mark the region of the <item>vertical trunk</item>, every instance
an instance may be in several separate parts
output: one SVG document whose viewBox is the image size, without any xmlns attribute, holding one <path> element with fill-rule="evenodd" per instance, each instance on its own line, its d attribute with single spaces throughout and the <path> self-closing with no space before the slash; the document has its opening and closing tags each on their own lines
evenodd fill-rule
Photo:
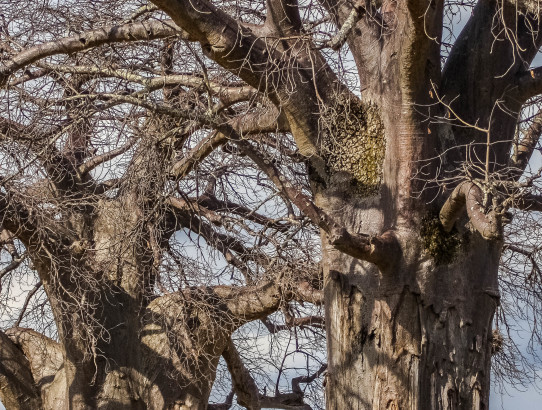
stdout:
<svg viewBox="0 0 542 410">
<path fill-rule="evenodd" d="M 328 409 L 488 409 L 491 348 L 491 323 L 498 300 L 497 278 L 500 244 L 490 243 L 466 228 L 454 234 L 459 240 L 445 242 L 445 234 L 426 218 L 418 232 L 411 231 L 399 232 L 399 240 L 403 244 L 401 259 L 388 267 L 379 270 L 373 266 L 351 258 L 331 249 L 325 249 L 326 322 L 327 326 L 329 363 L 326 400 Z M 374 219 L 374 211 L 359 210 L 356 218 L 350 216 L 349 221 Z M 444 247 L 432 246 L 431 242 L 438 242 L 443 239 Z M 454 252 L 440 256 L 438 252 Z M 364 224 L 358 222 L 358 229 Z"/>
</svg>

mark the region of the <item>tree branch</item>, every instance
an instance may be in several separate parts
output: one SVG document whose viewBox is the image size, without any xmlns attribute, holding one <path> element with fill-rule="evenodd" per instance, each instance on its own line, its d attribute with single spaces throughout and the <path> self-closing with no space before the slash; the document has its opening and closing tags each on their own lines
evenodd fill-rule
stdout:
<svg viewBox="0 0 542 410">
<path fill-rule="evenodd" d="M 226 363 L 232 379 L 232 387 L 237 397 L 237 403 L 251 410 L 257 410 L 261 409 L 258 388 L 253 378 L 248 370 L 245 366 L 233 342 L 230 337 L 227 347 L 222 354 L 223 357 Z"/>
<path fill-rule="evenodd" d="M 258 166 L 269 178 L 282 193 L 305 215 L 317 226 L 327 233 L 329 242 L 339 250 L 354 257 L 374 263 L 380 266 L 395 262 L 396 258 L 399 254 L 399 247 L 395 235 L 390 231 L 380 236 L 374 237 L 358 233 L 353 234 L 349 232 L 313 203 L 313 201 L 298 188 L 294 187 L 279 171 L 271 161 L 264 159 L 258 151 L 247 141 L 239 141 L 238 145 Z"/>
<path fill-rule="evenodd" d="M 75 36 L 67 37 L 38 45 L 27 49 L 10 58 L 0 69 L 0 86 L 5 85 L 10 75 L 19 69 L 46 57 L 59 54 L 68 54 L 97 47 L 104 44 L 123 42 L 130 42 L 144 40 L 149 40 L 163 38 L 175 35 L 182 35 L 182 31 L 171 21 L 147 21 L 121 25 L 111 26 L 91 31 L 81 33 Z"/>
<path fill-rule="evenodd" d="M 515 83 L 517 90 L 517 98 L 523 102 L 537 95 L 542 94 L 542 67 L 538 67 L 527 70 L 519 72 L 516 76 Z"/>
<path fill-rule="evenodd" d="M 78 172 L 82 175 L 84 175 L 91 171 L 100 165 L 117 157 L 118 156 L 123 154 L 133 147 L 137 141 L 136 137 L 132 139 L 122 146 L 116 149 L 110 151 L 101 155 L 95 156 L 89 159 L 78 167 Z"/>
<path fill-rule="evenodd" d="M 25 300 L 20 312 L 19 316 L 14 325 L 14 327 L 19 327 L 21 322 L 23 319 L 30 301 L 37 291 L 41 288 L 42 284 L 40 280 L 29 292 Z"/>
<path fill-rule="evenodd" d="M 269 54 L 276 51 L 269 50 L 264 41 L 258 38 L 238 21 L 232 18 L 223 11 L 206 0 L 152 0 L 155 4 L 163 10 L 183 29 L 189 33 L 190 39 L 200 42 L 204 51 L 211 58 L 222 66 L 238 75 L 250 85 L 260 90 L 270 85 L 277 84 L 271 79 L 267 81 L 260 81 L 274 71 L 268 70 Z"/>
<path fill-rule="evenodd" d="M 536 147 L 542 133 L 542 111 L 539 111 L 535 116 L 531 125 L 525 133 L 523 138 L 514 147 L 514 152 L 510 161 L 510 165 L 514 168 L 513 172 L 516 180 L 520 178 L 527 166 Z"/>
<path fill-rule="evenodd" d="M 23 353 L 10 339 L 4 332 L 0 331 L 0 399 L 6 408 L 17 410 L 31 410 L 43 408 L 39 392 L 36 388 L 30 367 L 30 363 Z"/>
<path fill-rule="evenodd" d="M 490 240 L 500 239 L 502 236 L 501 227 L 493 210 L 486 214 L 482 205 L 482 199 L 483 195 L 479 187 L 470 182 L 463 182 L 454 189 L 449 197 L 444 204 L 440 212 L 439 219 L 446 232 L 450 232 L 456 221 L 461 215 L 465 207 L 467 208 L 467 214 L 472 225 L 485 239 Z"/>
<path fill-rule="evenodd" d="M 6 331 L 7 337 L 23 351 L 29 362 L 31 371 L 36 384 L 42 390 L 49 384 L 53 382 L 54 378 L 61 369 L 64 361 L 61 345 L 53 340 L 34 330 L 25 328 L 14 327 Z"/>
<path fill-rule="evenodd" d="M 249 284 L 255 279 L 247 265 L 248 260 L 254 262 L 264 267 L 268 265 L 270 261 L 268 256 L 256 249 L 252 249 L 245 247 L 243 243 L 234 237 L 223 234 L 215 231 L 212 226 L 204 222 L 194 214 L 198 211 L 211 221 L 216 220 L 221 223 L 220 216 L 202 208 L 196 208 L 185 201 L 174 198 L 169 198 L 170 205 L 175 208 L 176 224 L 180 227 L 188 229 L 204 238 L 208 245 L 216 249 L 223 254 L 227 262 L 241 271 Z M 234 251 L 237 255 L 233 254 Z"/>
</svg>

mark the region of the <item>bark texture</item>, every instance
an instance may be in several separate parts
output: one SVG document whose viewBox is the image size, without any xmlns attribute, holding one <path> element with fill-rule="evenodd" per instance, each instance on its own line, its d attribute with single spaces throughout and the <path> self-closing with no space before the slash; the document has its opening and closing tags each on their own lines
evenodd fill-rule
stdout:
<svg viewBox="0 0 542 410">
<path fill-rule="evenodd" d="M 317 11 L 296 1 L 266 0 L 266 10 L 233 16 L 224 4 L 202 0 L 154 0 L 122 23 L 59 38 L 17 51 L 7 49 L 0 73 L 0 85 L 10 90 L 42 77 L 50 78 L 64 90 L 53 106 L 68 113 L 52 127 L 1 118 L 0 142 L 9 141 L 27 153 L 18 157 L 38 166 L 43 179 L 23 189 L 0 171 L 0 242 L 14 259 L 6 275 L 20 264 L 14 240 L 26 250 L 50 304 L 58 334 L 57 342 L 19 325 L 0 333 L 0 397 L 9 409 L 187 409 L 229 408 L 234 394 L 244 408 L 310 409 L 300 384 L 312 383 L 326 368 L 292 380 L 292 392 L 262 393 L 231 337 L 242 325 L 261 319 L 271 333 L 297 326 L 325 326 L 327 337 L 326 409 L 488 410 L 494 314 L 500 300 L 498 272 L 509 208 L 542 210 L 540 197 L 531 193 L 535 178 L 521 179 L 541 135 L 540 113 L 522 140 L 516 132 L 526 100 L 541 92 L 542 71 L 528 69 L 542 42 L 536 28 L 542 15 L 531 1 L 480 1 L 442 63 L 445 1 L 414 0 L 341 2 L 322 0 Z M 225 285 L 192 285 L 182 269 L 213 275 L 197 264 L 180 266 L 168 288 L 160 278 L 176 235 L 195 236 L 220 255 L 233 272 Z M 362 87 L 361 96 L 339 78 L 323 49 L 337 50 L 344 46 L 350 49 Z M 107 125 L 95 130 L 93 121 L 116 121 L 118 129 L 133 127 L 135 137 L 98 156 L 93 150 Z M 238 203 L 221 195 L 229 189 L 238 198 L 253 185 L 264 186 L 283 202 L 272 210 L 283 214 L 276 218 L 254 202 Z M 124 59 L 109 56 L 109 48 L 145 40 L 160 52 L 159 69 L 137 59 L 133 50 L 124 51 Z M 208 405 L 221 355 L 231 375 L 232 392 L 222 405 Z M 202 51 L 186 46 L 201 74 L 180 71 L 174 52 L 174 44 L 199 43 Z M 338 30 L 323 43 L 306 23 L 316 15 L 325 15 Z M 325 317 L 291 317 L 289 302 L 325 304 Z M 121 178 L 100 179 L 100 165 L 129 155 Z M 320 232 L 321 252 L 318 270 L 299 254 L 313 252 L 313 232 Z M 206 165 L 219 152 L 238 158 L 234 166 Z M 267 316 L 282 309 L 286 324 L 273 326 Z M 132 21 L 159 9 L 156 19 Z M 102 58 L 108 54 L 108 66 L 87 63 Z M 244 286 L 230 285 L 239 273 Z M 42 100 L 21 93 L 39 107 Z M 221 67 L 223 78 L 209 76 Z M 82 56 L 62 61 L 61 54 Z M 28 199 L 40 191 L 41 202 Z M 249 108 L 240 116 L 242 103 Z"/>
</svg>

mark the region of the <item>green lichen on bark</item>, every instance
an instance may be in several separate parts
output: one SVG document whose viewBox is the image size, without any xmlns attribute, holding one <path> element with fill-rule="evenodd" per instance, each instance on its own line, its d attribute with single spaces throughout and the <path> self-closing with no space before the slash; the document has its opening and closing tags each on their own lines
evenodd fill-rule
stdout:
<svg viewBox="0 0 542 410">
<path fill-rule="evenodd" d="M 420 234 L 424 248 L 433 258 L 437 265 L 444 265 L 449 264 L 453 261 L 467 241 L 466 236 L 460 234 L 455 227 L 450 232 L 446 232 L 441 224 L 437 213 L 430 213 L 422 219 Z"/>
<path fill-rule="evenodd" d="M 351 183 L 361 195 L 368 196 L 377 194 L 379 189 L 382 177 L 382 168 L 386 146 L 384 134 L 384 127 L 379 109 L 376 104 L 364 103 L 357 99 L 337 97 L 335 104 L 327 109 L 323 116 L 322 126 L 321 153 L 331 174 L 346 172 L 351 179 Z"/>
</svg>

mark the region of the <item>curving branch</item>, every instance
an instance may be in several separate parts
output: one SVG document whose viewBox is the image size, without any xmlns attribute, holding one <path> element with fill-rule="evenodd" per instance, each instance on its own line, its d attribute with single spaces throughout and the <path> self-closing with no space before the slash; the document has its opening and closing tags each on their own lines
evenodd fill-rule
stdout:
<svg viewBox="0 0 542 410">
<path fill-rule="evenodd" d="M 473 227 L 487 240 L 496 240 L 502 238 L 502 228 L 494 211 L 492 211 L 486 214 L 483 205 L 483 194 L 480 188 L 471 182 L 463 182 L 454 189 L 442 207 L 439 216 L 440 221 L 446 232 L 450 232 L 456 222 L 460 217 L 466 207 L 469 219 Z"/>
<path fill-rule="evenodd" d="M 132 42 L 136 41 L 158 39 L 178 35 L 185 36 L 181 29 L 175 25 L 172 21 L 147 21 L 106 27 L 95 30 L 84 32 L 80 34 L 44 43 L 24 50 L 7 60 L 0 69 L 0 86 L 4 86 L 7 82 L 9 77 L 18 70 L 26 66 L 46 57 L 59 54 L 69 54 L 97 47 L 104 44 L 123 42 Z"/>
<path fill-rule="evenodd" d="M 41 398 L 32 375 L 30 363 L 25 355 L 9 337 L 4 332 L 0 331 L 0 399 L 6 408 L 17 410 L 32 410 L 42 408 Z"/>
<path fill-rule="evenodd" d="M 232 380 L 232 387 L 237 397 L 237 403 L 251 410 L 257 410 L 261 409 L 259 390 L 254 380 L 249 371 L 245 366 L 232 340 L 230 339 L 227 346 L 222 355 L 225 361 Z"/>
<path fill-rule="evenodd" d="M 291 184 L 271 161 L 266 159 L 248 142 L 243 140 L 236 142 L 248 157 L 253 160 L 283 194 L 305 215 L 317 226 L 323 230 L 328 236 L 329 243 L 342 252 L 354 257 L 371 262 L 383 267 L 394 263 L 399 254 L 399 245 L 393 232 L 389 231 L 380 236 L 372 237 L 366 234 L 349 232 L 331 217 L 314 204 L 312 200 L 299 189 Z"/>
<path fill-rule="evenodd" d="M 542 111 L 539 111 L 535 116 L 531 125 L 525 133 L 523 138 L 514 146 L 514 151 L 509 164 L 513 167 L 513 173 L 516 180 L 520 178 L 524 170 L 526 169 L 534 151 L 542 134 Z"/>
<path fill-rule="evenodd" d="M 277 53 L 269 50 L 264 40 L 258 38 L 246 27 L 206 0 L 152 0 L 155 4 L 163 10 L 184 30 L 190 34 L 190 40 L 199 42 L 207 55 L 225 68 L 237 74 L 251 86 L 260 90 L 268 86 L 274 87 L 275 81 L 262 81 L 274 70 L 267 70 L 270 53 Z"/>
<path fill-rule="evenodd" d="M 193 148 L 185 154 L 183 158 L 175 163 L 170 170 L 170 175 L 176 179 L 182 179 L 187 175 L 200 163 L 217 148 L 228 142 L 228 138 L 223 133 L 217 132 L 213 132 L 202 140 Z"/>
<path fill-rule="evenodd" d="M 95 156 L 89 159 L 78 167 L 78 172 L 82 175 L 88 174 L 91 171 L 100 165 L 117 157 L 123 154 L 127 151 L 134 146 L 137 140 L 136 138 L 132 138 L 132 139 L 122 146 L 116 149 L 110 151 L 101 155 Z"/>
<path fill-rule="evenodd" d="M 61 406 L 65 399 L 62 387 L 57 390 L 49 388 L 56 382 L 60 384 L 65 383 L 65 371 L 63 367 L 64 359 L 62 346 L 57 342 L 34 330 L 25 328 L 14 327 L 6 331 L 7 336 L 24 354 L 28 361 L 31 373 L 36 386 L 42 394 L 46 391 L 48 393 L 41 397 L 45 401 Z"/>
</svg>

